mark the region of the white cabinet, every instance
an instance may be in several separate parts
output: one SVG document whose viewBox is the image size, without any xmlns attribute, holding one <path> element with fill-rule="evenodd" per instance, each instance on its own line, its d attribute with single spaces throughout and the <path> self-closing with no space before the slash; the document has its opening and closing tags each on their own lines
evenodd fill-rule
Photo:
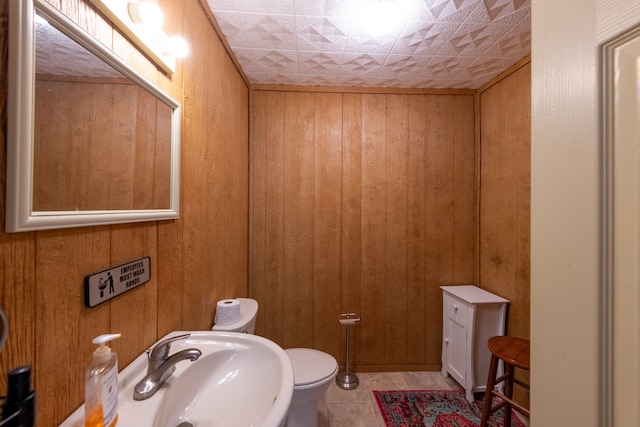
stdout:
<svg viewBox="0 0 640 427">
<path fill-rule="evenodd" d="M 451 375 L 466 391 L 466 397 L 470 402 L 474 401 L 473 392 L 483 392 L 486 388 L 487 377 L 491 355 L 486 343 L 491 336 L 504 335 L 506 308 L 509 301 L 472 285 L 461 285 L 459 286 L 442 286 L 443 294 L 443 331 L 442 354 L 442 373 L 445 377 Z M 499 376 L 503 366 L 499 366 Z"/>
</svg>

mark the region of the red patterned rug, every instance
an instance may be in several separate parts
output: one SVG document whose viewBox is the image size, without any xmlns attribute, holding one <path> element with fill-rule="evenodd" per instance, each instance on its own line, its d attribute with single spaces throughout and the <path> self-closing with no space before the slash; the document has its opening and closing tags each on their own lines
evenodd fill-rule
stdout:
<svg viewBox="0 0 640 427">
<path fill-rule="evenodd" d="M 482 402 L 482 396 L 472 404 L 466 400 L 464 390 L 446 390 L 442 391 L 422 390 L 412 391 L 373 391 L 383 418 L 387 427 L 476 427 L 480 425 Z M 491 420 L 498 426 L 503 427 L 503 408 L 491 416 Z M 513 411 L 512 416 L 512 427 L 526 427 Z"/>
</svg>

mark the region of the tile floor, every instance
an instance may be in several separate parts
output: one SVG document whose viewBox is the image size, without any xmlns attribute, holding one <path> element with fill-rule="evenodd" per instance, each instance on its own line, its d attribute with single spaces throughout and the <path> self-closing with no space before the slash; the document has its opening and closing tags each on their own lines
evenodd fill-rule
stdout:
<svg viewBox="0 0 640 427">
<path fill-rule="evenodd" d="M 450 377 L 444 378 L 438 370 L 434 372 L 399 372 L 377 373 L 357 373 L 360 383 L 359 387 L 354 390 L 346 391 L 339 388 L 334 381 L 327 392 L 320 399 L 318 405 L 319 420 L 318 427 L 385 427 L 373 394 L 373 390 L 450 390 L 463 389 Z M 526 418 L 520 417 L 527 425 Z"/>
</svg>

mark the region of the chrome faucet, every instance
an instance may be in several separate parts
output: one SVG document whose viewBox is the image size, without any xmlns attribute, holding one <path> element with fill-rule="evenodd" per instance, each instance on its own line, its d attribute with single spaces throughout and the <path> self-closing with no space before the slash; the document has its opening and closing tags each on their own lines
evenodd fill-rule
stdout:
<svg viewBox="0 0 640 427">
<path fill-rule="evenodd" d="M 200 350 L 194 348 L 182 350 L 169 357 L 170 346 L 172 342 L 190 337 L 189 333 L 169 338 L 160 342 L 152 349 L 147 349 L 148 359 L 148 366 L 147 375 L 134 387 L 134 400 L 144 400 L 154 395 L 160 387 L 170 376 L 174 372 L 176 363 L 183 360 L 196 361 L 202 354 Z"/>
</svg>

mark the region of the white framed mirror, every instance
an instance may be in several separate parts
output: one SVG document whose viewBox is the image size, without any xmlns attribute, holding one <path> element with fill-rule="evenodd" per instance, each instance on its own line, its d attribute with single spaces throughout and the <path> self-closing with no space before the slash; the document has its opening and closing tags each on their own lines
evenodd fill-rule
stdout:
<svg viewBox="0 0 640 427">
<path fill-rule="evenodd" d="M 171 219 L 179 216 L 180 139 L 181 107 L 176 100 L 51 5 L 42 0 L 10 0 L 9 45 L 8 142 L 7 150 L 6 231 L 13 232 Z"/>
</svg>

